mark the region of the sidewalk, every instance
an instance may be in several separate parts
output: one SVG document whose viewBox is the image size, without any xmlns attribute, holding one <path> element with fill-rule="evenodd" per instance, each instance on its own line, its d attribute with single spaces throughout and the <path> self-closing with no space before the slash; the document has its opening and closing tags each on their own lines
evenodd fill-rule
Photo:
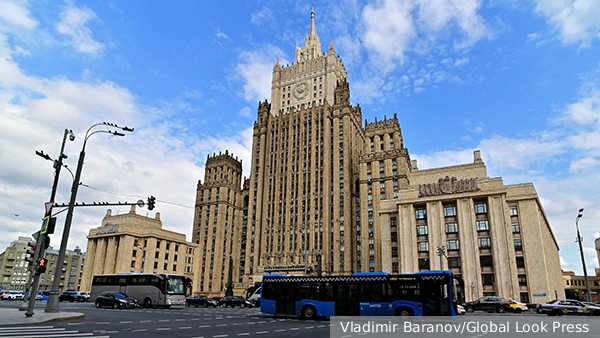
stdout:
<svg viewBox="0 0 600 338">
<path fill-rule="evenodd" d="M 0 308 L 0 327 L 7 325 L 34 324 L 51 321 L 66 320 L 84 317 L 84 313 L 74 312 L 45 313 L 43 309 L 35 309 L 33 316 L 28 318 L 24 315 L 26 311 L 20 311 L 15 308 Z"/>
</svg>

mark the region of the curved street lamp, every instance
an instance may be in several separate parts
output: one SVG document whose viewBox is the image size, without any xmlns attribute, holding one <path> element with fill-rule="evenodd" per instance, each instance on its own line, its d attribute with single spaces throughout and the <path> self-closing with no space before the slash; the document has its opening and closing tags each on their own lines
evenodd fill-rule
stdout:
<svg viewBox="0 0 600 338">
<path fill-rule="evenodd" d="M 85 156 L 85 149 L 88 139 L 93 135 L 99 133 L 108 133 L 117 136 L 124 136 L 126 135 L 115 130 L 110 130 L 110 128 L 115 128 L 129 132 L 133 132 L 134 128 L 123 127 L 107 122 L 101 122 L 93 125 L 87 130 L 80 155 L 76 172 L 71 191 L 71 196 L 63 232 L 60 249 L 54 274 L 54 278 L 47 304 L 44 312 L 53 313 L 59 312 L 59 303 L 60 283 L 66 248 L 70 231 L 77 194 L 83 165 Z M 98 126 L 106 126 L 106 130 L 92 130 Z"/>
<path fill-rule="evenodd" d="M 591 293 L 589 283 L 586 266 L 584 257 L 584 253 L 582 247 L 582 241 L 583 239 L 581 238 L 578 226 L 578 221 L 583 217 L 583 213 L 584 209 L 582 208 L 581 208 L 576 219 L 577 239 L 575 240 L 579 243 L 579 247 L 582 261 L 583 269 L 585 280 L 587 291 L 587 297 L 588 295 L 587 301 L 591 303 Z"/>
</svg>

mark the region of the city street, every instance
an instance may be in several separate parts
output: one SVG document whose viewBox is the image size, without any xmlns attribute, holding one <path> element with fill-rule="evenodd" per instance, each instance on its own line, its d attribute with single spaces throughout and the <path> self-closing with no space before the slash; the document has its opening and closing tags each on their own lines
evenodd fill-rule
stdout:
<svg viewBox="0 0 600 338">
<path fill-rule="evenodd" d="M 259 308 L 215 308 L 175 307 L 168 309 L 116 309 L 106 308 L 96 309 L 93 303 L 69 303 L 61 302 L 60 307 L 61 311 L 78 312 L 86 313 L 83 318 L 66 321 L 56 321 L 31 325 L 13 325 L 0 327 L 0 334 L 3 338 L 11 337 L 119 337 L 192 337 L 220 338 L 256 336 L 283 337 L 296 336 L 329 337 L 329 319 L 307 321 L 292 317 L 276 317 L 260 313 Z M 17 309 L 21 302 L 2 301 L 0 307 Z M 35 313 L 43 313 L 46 302 L 36 302 Z"/>
</svg>

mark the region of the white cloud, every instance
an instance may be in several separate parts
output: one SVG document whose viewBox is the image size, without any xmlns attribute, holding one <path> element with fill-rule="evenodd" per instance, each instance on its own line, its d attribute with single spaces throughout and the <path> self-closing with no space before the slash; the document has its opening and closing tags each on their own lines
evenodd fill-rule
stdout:
<svg viewBox="0 0 600 338">
<path fill-rule="evenodd" d="M 567 45 L 578 44 L 582 47 L 588 46 L 593 40 L 600 38 L 600 2 L 596 1 L 582 0 L 535 0 L 536 3 L 535 12 L 546 19 L 548 23 L 553 29 L 559 33 L 561 41 Z"/>
<path fill-rule="evenodd" d="M 37 20 L 33 19 L 30 15 L 31 15 L 29 8 L 27 8 L 27 1 L 15 1 L 5 0 L 0 2 L 0 26 L 2 26 L 2 31 L 10 31 L 15 32 L 21 29 L 28 31 L 30 31 L 36 28 L 38 24 Z"/>
<path fill-rule="evenodd" d="M 273 14 L 271 10 L 267 7 L 263 7 L 263 8 L 256 12 L 251 15 L 251 19 L 250 22 L 256 25 L 260 26 L 266 23 L 272 22 L 273 20 Z"/>
<path fill-rule="evenodd" d="M 587 158 L 580 159 L 573 162 L 571 164 L 569 168 L 569 171 L 574 172 L 591 169 L 599 165 L 600 165 L 600 161 L 599 161 L 594 158 L 590 157 L 585 157 Z"/>
<path fill-rule="evenodd" d="M 77 52 L 93 55 L 101 53 L 104 48 L 104 44 L 94 40 L 92 36 L 92 32 L 86 25 L 87 22 L 93 19 L 97 19 L 96 15 L 93 11 L 86 7 L 80 8 L 72 6 L 68 6 L 61 14 L 61 21 L 56 24 L 56 30 L 70 39 L 69 44 L 73 46 Z"/>
<path fill-rule="evenodd" d="M 569 270 L 568 269 L 573 267 L 573 265 L 566 261 L 564 257 L 560 256 L 560 260 L 561 268 L 565 270 Z"/>
<path fill-rule="evenodd" d="M 454 67 L 456 68 L 461 67 L 465 65 L 469 62 L 469 58 L 467 57 L 459 59 L 454 63 Z"/>
<path fill-rule="evenodd" d="M 249 107 L 245 107 L 240 110 L 239 115 L 244 117 L 253 118 L 254 116 L 252 114 L 252 109 Z"/>
<path fill-rule="evenodd" d="M 243 89 L 243 95 L 246 100 L 255 102 L 264 100 L 271 97 L 271 84 L 273 67 L 278 56 L 284 55 L 279 48 L 269 45 L 263 47 L 252 51 L 242 51 L 238 57 L 240 62 L 236 67 L 236 76 L 244 82 Z M 280 59 L 280 64 L 285 64 L 286 60 Z"/>
</svg>

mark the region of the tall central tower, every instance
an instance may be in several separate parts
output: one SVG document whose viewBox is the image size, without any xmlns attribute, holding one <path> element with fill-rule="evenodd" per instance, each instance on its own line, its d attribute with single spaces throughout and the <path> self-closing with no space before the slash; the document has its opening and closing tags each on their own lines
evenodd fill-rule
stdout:
<svg viewBox="0 0 600 338">
<path fill-rule="evenodd" d="M 338 81 L 346 80 L 348 76 L 345 68 L 341 60 L 336 54 L 332 41 L 325 55 L 322 51 L 320 42 L 316 32 L 314 15 L 312 11 L 309 31 L 305 39 L 305 44 L 304 48 L 296 46 L 295 57 L 295 63 L 286 66 L 280 65 L 278 58 L 273 69 L 271 103 L 270 113 L 274 115 L 287 114 L 294 108 L 299 111 L 302 106 L 306 108 L 323 105 L 326 101 L 330 105 L 334 105 L 334 92 Z"/>
</svg>

